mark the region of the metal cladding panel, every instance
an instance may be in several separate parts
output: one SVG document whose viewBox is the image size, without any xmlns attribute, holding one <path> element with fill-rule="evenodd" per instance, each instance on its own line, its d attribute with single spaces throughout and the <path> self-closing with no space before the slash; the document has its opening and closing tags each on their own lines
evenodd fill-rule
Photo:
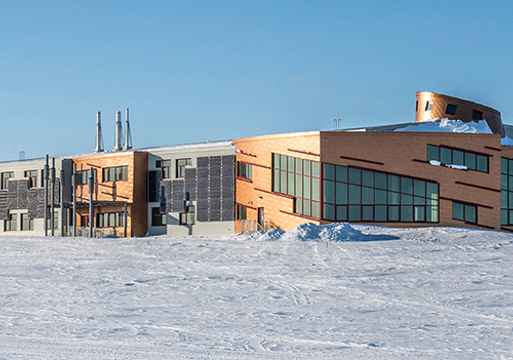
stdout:
<svg viewBox="0 0 513 360">
<path fill-rule="evenodd" d="M 197 220 L 203 222 L 209 221 L 208 220 L 208 211 L 206 210 L 199 210 L 198 208 L 197 215 Z"/>
<path fill-rule="evenodd" d="M 164 188 L 164 192 L 165 206 L 166 212 L 171 212 L 172 210 L 172 202 L 173 204 L 172 197 L 172 186 L 171 181 L 167 180 L 161 180 L 160 182 L 160 186 Z"/>
<path fill-rule="evenodd" d="M 221 197 L 221 191 L 218 187 L 217 189 L 211 188 L 210 191 L 209 198 L 212 199 L 220 199 Z"/>
<path fill-rule="evenodd" d="M 221 201 L 219 198 L 215 199 L 216 198 L 211 198 L 209 204 L 209 208 L 210 212 L 211 212 L 215 211 L 220 212 L 221 205 Z"/>
<path fill-rule="evenodd" d="M 198 168 L 203 167 L 208 167 L 209 165 L 209 158 L 207 157 L 200 157 L 198 158 L 197 159 L 197 166 Z"/>
<path fill-rule="evenodd" d="M 185 175 L 184 179 L 185 183 L 185 191 L 189 193 L 189 200 L 194 201 L 197 199 L 197 172 L 195 168 L 190 169 L 186 168 L 185 171 Z"/>
<path fill-rule="evenodd" d="M 234 198 L 222 198 L 221 201 L 221 208 L 224 210 L 229 209 L 233 210 L 235 205 L 235 201 Z"/>
<path fill-rule="evenodd" d="M 209 174 L 212 179 L 212 177 L 216 177 L 220 178 L 221 176 L 221 168 L 218 164 L 217 166 L 212 166 L 208 169 L 210 169 Z"/>
<path fill-rule="evenodd" d="M 232 155 L 221 156 L 221 163 L 223 167 L 228 166 L 234 166 L 235 162 L 235 157 L 236 156 Z"/>
<path fill-rule="evenodd" d="M 38 217 L 43 219 L 46 217 L 45 214 L 45 189 L 43 188 L 39 188 L 41 189 L 37 189 L 37 196 L 38 202 L 37 207 L 37 211 L 39 215 Z"/>
<path fill-rule="evenodd" d="M 221 178 L 219 177 L 211 177 L 210 180 L 210 190 L 217 189 L 218 191 L 221 187 Z"/>
<path fill-rule="evenodd" d="M 8 219 L 9 215 L 7 204 L 7 190 L 1 190 L 0 193 L 0 219 L 4 220 Z"/>
<path fill-rule="evenodd" d="M 208 201 L 198 201 L 197 204 L 197 209 L 200 210 L 200 209 L 203 210 L 207 210 L 208 212 L 209 205 Z"/>
<path fill-rule="evenodd" d="M 24 209 L 28 208 L 28 200 L 29 180 L 27 179 L 21 179 L 16 181 L 17 185 L 17 196 L 18 198 L 17 203 L 18 209 Z"/>
<path fill-rule="evenodd" d="M 210 157 L 210 167 L 220 167 L 221 165 L 221 156 L 212 156 L 214 157 Z"/>
<path fill-rule="evenodd" d="M 221 221 L 221 214 L 220 210 L 216 210 L 218 211 L 210 211 L 209 217 L 209 221 Z"/>
<path fill-rule="evenodd" d="M 234 210 L 233 208 L 231 209 L 222 209 L 221 213 L 222 221 L 233 221 L 235 217 L 234 216 Z"/>
<path fill-rule="evenodd" d="M 9 210 L 18 209 L 18 204 L 17 206 L 18 200 L 17 192 L 18 188 L 18 185 L 16 180 L 9 180 L 8 183 L 7 202 L 7 206 Z"/>
<path fill-rule="evenodd" d="M 44 218 L 44 213 L 43 209 L 44 205 L 44 203 L 42 207 L 39 207 L 39 200 L 38 198 L 40 189 L 37 189 L 33 188 L 35 189 L 30 189 L 28 190 L 27 201 L 28 205 L 27 203 L 28 212 L 27 214 L 29 218 Z M 44 193 L 43 195 L 43 200 L 44 198 Z"/>
<path fill-rule="evenodd" d="M 172 212 L 181 212 L 185 211 L 184 204 L 184 202 L 182 201 L 174 201 L 172 205 Z"/>
</svg>

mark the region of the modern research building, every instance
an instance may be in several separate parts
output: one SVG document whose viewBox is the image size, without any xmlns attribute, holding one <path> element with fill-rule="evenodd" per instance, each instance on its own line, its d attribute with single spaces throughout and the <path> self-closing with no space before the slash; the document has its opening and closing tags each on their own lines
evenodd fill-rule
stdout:
<svg viewBox="0 0 513 360">
<path fill-rule="evenodd" d="M 55 158 L 45 171 L 46 159 L 12 161 L 0 163 L 0 235 L 115 235 L 119 236 L 224 234 L 280 228 L 286 231 L 307 222 L 318 224 L 341 222 L 406 227 L 429 226 L 462 226 L 513 232 L 513 142 L 512 127 L 503 124 L 499 111 L 473 102 L 435 93 L 417 92 L 416 122 L 351 129 L 266 135 L 227 141 L 138 149 L 132 149 L 127 115 L 124 141 L 121 134 L 120 114 L 117 115 L 115 147 L 113 151 L 103 151 L 100 121 L 98 116 L 95 153 Z"/>
</svg>

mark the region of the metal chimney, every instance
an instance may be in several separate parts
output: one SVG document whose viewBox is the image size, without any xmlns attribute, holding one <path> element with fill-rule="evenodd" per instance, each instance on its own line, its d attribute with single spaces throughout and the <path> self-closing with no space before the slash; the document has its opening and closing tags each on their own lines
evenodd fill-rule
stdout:
<svg viewBox="0 0 513 360">
<path fill-rule="evenodd" d="M 103 140 L 101 126 L 101 114 L 99 110 L 97 113 L 97 124 L 96 128 L 95 147 L 94 152 L 103 152 L 104 150 Z"/>
<path fill-rule="evenodd" d="M 129 121 L 129 110 L 127 107 L 126 112 L 126 120 L 125 127 L 124 140 L 124 144 L 123 149 L 126 150 L 132 149 L 133 145 L 132 142 L 130 126 Z"/>
<path fill-rule="evenodd" d="M 113 150 L 115 151 L 119 151 L 123 149 L 122 129 L 121 118 L 121 112 L 117 110 L 116 117 L 116 124 L 115 133 L 114 146 Z"/>
</svg>

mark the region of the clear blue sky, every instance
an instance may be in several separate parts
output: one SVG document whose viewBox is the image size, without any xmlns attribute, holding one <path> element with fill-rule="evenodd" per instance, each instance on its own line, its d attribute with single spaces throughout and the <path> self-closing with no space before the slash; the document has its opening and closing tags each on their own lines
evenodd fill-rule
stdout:
<svg viewBox="0 0 513 360">
<path fill-rule="evenodd" d="M 508 1 L 242 1 L 55 1 L 0 0 L 0 160 L 17 160 L 19 151 L 25 151 L 27 158 L 85 153 L 93 151 L 96 113 L 100 109 L 106 149 L 112 149 L 116 111 L 129 107 L 133 141 L 136 148 L 229 139 L 273 133 L 331 129 L 335 118 L 341 118 L 343 127 L 414 121 L 415 91 L 427 90 L 469 99 L 500 110 L 504 122 L 513 124 L 513 2 Z"/>
</svg>

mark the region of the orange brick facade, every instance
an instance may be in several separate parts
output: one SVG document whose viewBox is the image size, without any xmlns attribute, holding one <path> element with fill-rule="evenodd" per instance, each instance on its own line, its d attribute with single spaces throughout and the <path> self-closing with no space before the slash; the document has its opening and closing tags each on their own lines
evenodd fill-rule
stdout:
<svg viewBox="0 0 513 360">
<path fill-rule="evenodd" d="M 128 213 L 127 230 L 129 236 L 144 236 L 147 231 L 147 200 L 146 196 L 147 188 L 147 179 L 148 153 L 135 151 L 120 152 L 105 154 L 98 154 L 84 157 L 74 158 L 73 161 L 76 165 L 77 172 L 88 170 L 92 168 L 96 170 L 97 178 L 94 188 L 94 201 L 125 201 L 128 205 L 127 209 Z M 105 181 L 103 171 L 105 168 L 127 166 L 127 180 Z M 123 205 L 103 205 L 95 207 L 94 226 L 98 227 L 97 220 L 98 214 L 116 212 L 121 212 L 125 209 Z M 77 201 L 83 201 L 88 202 L 89 194 L 88 184 L 77 185 Z M 89 217 L 89 211 L 88 207 L 79 207 L 77 210 L 77 224 L 81 225 L 84 217 Z M 115 229 L 117 236 L 123 236 L 124 227 L 116 227 Z"/>
<path fill-rule="evenodd" d="M 322 220 L 322 205 L 320 218 L 310 218 L 294 213 L 294 197 L 272 191 L 272 154 L 276 153 L 319 162 L 381 172 L 435 182 L 439 188 L 439 221 L 434 223 L 402 222 L 374 222 L 374 224 L 403 227 L 420 226 L 466 226 L 500 230 L 501 185 L 500 180 L 501 155 L 513 158 L 513 150 L 508 147 L 501 147 L 499 134 L 396 132 L 353 132 L 330 131 L 264 136 L 234 140 L 236 151 L 237 161 L 252 164 L 253 174 L 251 180 L 237 178 L 236 187 L 236 204 L 247 207 L 247 219 L 258 220 L 258 208 L 264 208 L 265 218 L 275 226 L 287 231 L 306 222 L 325 224 L 331 221 Z M 488 157 L 489 171 L 483 172 L 431 165 L 427 160 L 427 144 L 471 151 Z M 477 223 L 469 224 L 462 221 L 453 219 L 453 202 L 460 202 L 477 207 Z M 240 232 L 240 220 L 235 228 Z"/>
</svg>

